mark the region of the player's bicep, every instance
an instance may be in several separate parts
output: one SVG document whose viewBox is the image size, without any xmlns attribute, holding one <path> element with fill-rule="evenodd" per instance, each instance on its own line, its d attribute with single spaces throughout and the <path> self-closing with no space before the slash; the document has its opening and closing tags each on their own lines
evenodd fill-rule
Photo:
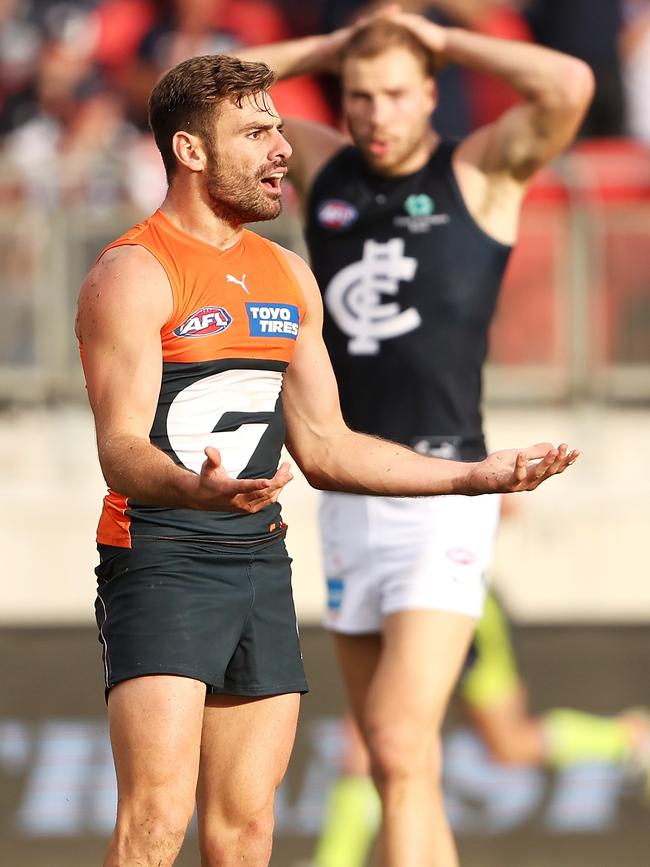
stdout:
<svg viewBox="0 0 650 867">
<path fill-rule="evenodd" d="M 468 149 L 473 145 L 476 149 L 478 157 L 477 164 L 487 176 L 505 173 L 521 183 L 529 180 L 535 172 L 557 155 L 571 140 L 575 131 L 574 124 L 566 125 L 558 122 L 558 118 L 547 114 L 528 104 L 523 104 L 510 109 L 496 122 L 473 134 L 474 142 L 468 142 Z"/>
<path fill-rule="evenodd" d="M 323 313 L 320 292 L 313 275 L 305 263 L 294 254 L 288 254 L 292 268 L 302 287 L 307 306 L 307 313 L 303 320 L 292 358 L 286 372 L 282 395 L 284 412 L 287 425 L 287 445 L 294 458 L 302 465 L 327 438 L 345 429 L 345 425 L 341 415 L 338 388 L 329 357 L 322 335 Z"/>
<path fill-rule="evenodd" d="M 592 75 L 587 65 L 572 60 L 570 67 L 571 74 L 564 85 L 549 89 L 548 93 L 515 106 L 508 110 L 495 122 L 478 130 L 467 138 L 461 147 L 473 155 L 473 160 L 487 176 L 505 173 L 518 182 L 527 182 L 534 173 L 564 150 L 574 138 L 590 101 L 593 89 Z"/>
<path fill-rule="evenodd" d="M 160 329 L 171 313 L 171 291 L 162 267 L 142 248 L 120 248 L 105 255 L 89 274 L 80 291 L 76 328 L 83 347 L 83 361 L 89 400 L 95 417 L 98 439 L 117 434 L 148 436 L 159 392 L 162 367 Z"/>
</svg>

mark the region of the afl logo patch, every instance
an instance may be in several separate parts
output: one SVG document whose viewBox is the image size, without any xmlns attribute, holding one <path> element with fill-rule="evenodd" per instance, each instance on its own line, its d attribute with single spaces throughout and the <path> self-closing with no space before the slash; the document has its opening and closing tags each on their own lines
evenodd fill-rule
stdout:
<svg viewBox="0 0 650 867">
<path fill-rule="evenodd" d="M 215 307 L 207 306 L 193 313 L 173 331 L 174 335 L 181 337 L 197 338 L 209 336 L 221 333 L 229 327 L 233 320 L 228 311 L 221 307 Z"/>
<path fill-rule="evenodd" d="M 327 199 L 320 204 L 317 211 L 317 218 L 319 223 L 326 228 L 338 230 L 344 229 L 352 225 L 358 219 L 358 211 L 353 205 L 343 200 L 335 199 Z"/>
<path fill-rule="evenodd" d="M 466 549 L 459 547 L 456 548 L 448 549 L 446 553 L 447 557 L 454 562 L 460 565 L 470 565 L 475 562 L 476 557 L 474 553 Z"/>
</svg>

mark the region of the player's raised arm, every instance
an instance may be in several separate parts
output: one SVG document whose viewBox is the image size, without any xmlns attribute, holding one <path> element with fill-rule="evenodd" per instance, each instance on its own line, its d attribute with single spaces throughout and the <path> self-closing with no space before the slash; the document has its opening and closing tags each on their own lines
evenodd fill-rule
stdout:
<svg viewBox="0 0 650 867">
<path fill-rule="evenodd" d="M 593 75 L 589 66 L 580 59 L 537 45 L 485 36 L 458 28 L 446 28 L 435 24 L 418 15 L 396 14 L 394 20 L 411 30 L 442 63 L 455 63 L 478 72 L 494 75 L 511 85 L 523 98 L 523 102 L 507 111 L 495 122 L 470 135 L 461 146 L 466 156 L 488 175 L 506 175 L 520 183 L 527 182 L 539 168 L 559 154 L 573 139 L 592 98 L 594 85 Z"/>
<path fill-rule="evenodd" d="M 230 478 L 221 467 L 219 451 L 207 448 L 205 462 L 199 475 L 177 465 L 151 443 L 149 437 L 160 389 L 162 366 L 160 330 L 172 312 L 172 297 L 168 280 L 162 268 L 149 252 L 139 246 L 128 246 L 108 251 L 93 268 L 81 287 L 75 331 L 81 344 L 89 400 L 94 414 L 100 463 L 107 483 L 111 489 L 142 504 L 222 511 L 256 512 L 275 500 L 282 487 L 291 477 L 285 464 L 272 480 L 242 480 Z"/>
<path fill-rule="evenodd" d="M 274 72 L 278 80 L 306 74 L 316 74 L 330 72 L 334 73 L 339 71 L 341 49 L 347 42 L 353 29 L 349 27 L 339 29 L 329 34 L 314 35 L 265 45 L 240 49 L 235 53 L 241 60 L 265 62 Z"/>
<path fill-rule="evenodd" d="M 283 404 L 287 425 L 287 447 L 311 485 L 319 489 L 388 496 L 422 496 L 444 494 L 474 494 L 533 490 L 546 479 L 563 471 L 576 460 L 578 452 L 569 451 L 565 443 L 555 449 L 549 442 L 522 449 L 496 452 L 481 462 L 467 463 L 424 456 L 396 443 L 351 431 L 342 418 L 335 379 L 321 334 L 322 312 L 320 293 L 309 268 L 296 254 L 285 252 L 307 298 L 309 311 L 301 328 L 293 358 L 286 375 L 283 391 Z"/>
</svg>

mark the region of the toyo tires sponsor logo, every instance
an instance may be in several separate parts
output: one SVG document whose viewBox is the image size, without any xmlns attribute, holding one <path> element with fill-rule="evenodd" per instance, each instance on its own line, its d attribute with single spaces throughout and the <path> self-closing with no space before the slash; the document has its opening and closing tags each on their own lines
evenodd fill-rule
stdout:
<svg viewBox="0 0 650 867">
<path fill-rule="evenodd" d="M 234 320 L 225 308 L 208 306 L 193 313 L 173 331 L 174 335 L 181 337 L 198 338 L 218 334 L 227 329 Z"/>
<path fill-rule="evenodd" d="M 299 310 L 297 306 L 291 304 L 247 302 L 246 307 L 249 320 L 249 334 L 253 337 L 266 337 L 270 336 L 287 337 L 296 340 L 299 329 Z"/>
<path fill-rule="evenodd" d="M 358 211 L 353 205 L 343 200 L 335 199 L 327 199 L 320 204 L 317 211 L 317 218 L 319 223 L 326 228 L 335 229 L 345 229 L 354 223 L 358 217 Z"/>
</svg>

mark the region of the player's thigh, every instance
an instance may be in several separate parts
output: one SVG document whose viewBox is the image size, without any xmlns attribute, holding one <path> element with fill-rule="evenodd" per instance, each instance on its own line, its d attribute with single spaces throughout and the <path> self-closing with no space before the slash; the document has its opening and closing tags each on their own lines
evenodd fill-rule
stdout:
<svg viewBox="0 0 650 867">
<path fill-rule="evenodd" d="M 300 701 L 299 693 L 291 693 L 260 698 L 214 695 L 208 696 L 203 723 L 197 804 L 200 828 L 202 835 L 223 823 L 229 824 L 256 818 L 272 810 L 275 791 L 284 776 L 294 742 Z"/>
<path fill-rule="evenodd" d="M 455 612 L 440 610 L 413 610 L 396 612 L 385 617 L 380 660 L 368 690 L 365 707 L 365 725 L 383 723 L 387 720 L 407 720 L 411 726 L 419 726 L 425 729 L 438 726 L 442 721 L 450 696 L 466 658 L 476 624 L 475 618 Z"/>
<path fill-rule="evenodd" d="M 365 709 L 369 690 L 378 667 L 382 652 L 382 638 L 380 633 L 357 634 L 333 633 L 338 662 L 343 678 L 350 707 L 357 724 L 361 723 Z"/>
<path fill-rule="evenodd" d="M 169 800 L 173 795 L 187 805 L 193 802 L 198 772 L 202 724 L 206 690 L 205 684 L 193 679 L 175 676 L 158 675 L 129 679 L 112 688 L 109 694 L 108 709 L 111 740 L 115 763 L 121 805 L 130 801 L 145 801 L 159 797 L 162 791 Z"/>
</svg>

